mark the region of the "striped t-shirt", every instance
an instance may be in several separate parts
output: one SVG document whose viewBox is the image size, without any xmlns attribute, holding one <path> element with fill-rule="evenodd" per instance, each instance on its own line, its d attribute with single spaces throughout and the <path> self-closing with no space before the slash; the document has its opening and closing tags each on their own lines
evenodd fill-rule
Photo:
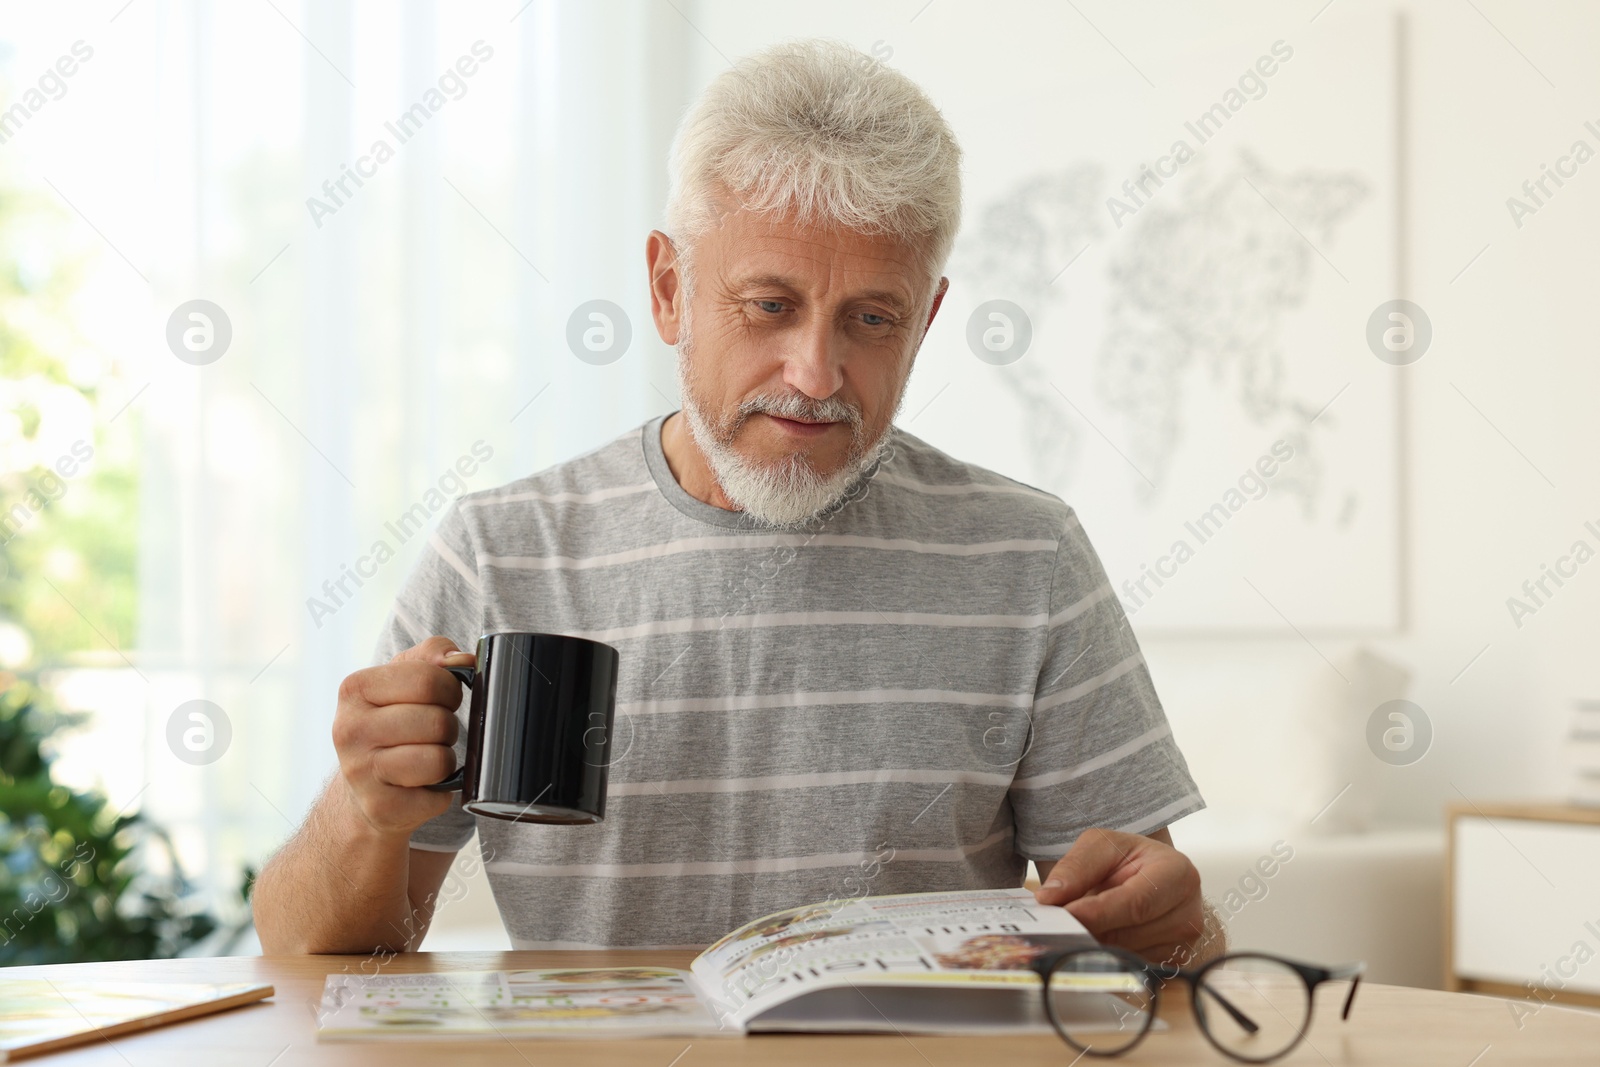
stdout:
<svg viewBox="0 0 1600 1067">
<path fill-rule="evenodd" d="M 790 906 L 876 894 L 1021 885 L 1026 859 L 1057 860 L 1086 827 L 1147 833 L 1205 806 L 1172 735 L 1129 623 L 1074 512 L 1057 497 L 951 457 L 896 427 L 888 450 L 840 509 L 800 531 L 778 531 L 693 498 L 673 478 L 660 445 L 661 415 L 596 450 L 506 486 L 465 496 L 449 509 L 398 598 L 376 656 L 379 662 L 434 634 L 470 651 L 485 631 L 559 632 L 593 638 L 621 651 L 606 820 L 593 826 L 532 825 L 471 816 L 458 804 L 412 834 L 413 848 L 455 852 L 477 833 L 499 910 L 515 947 L 704 946 L 743 922 Z"/>
</svg>

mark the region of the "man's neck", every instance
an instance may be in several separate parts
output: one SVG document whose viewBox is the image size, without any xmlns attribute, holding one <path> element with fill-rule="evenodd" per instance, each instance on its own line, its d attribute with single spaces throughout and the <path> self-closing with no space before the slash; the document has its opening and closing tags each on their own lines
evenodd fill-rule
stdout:
<svg viewBox="0 0 1600 1067">
<path fill-rule="evenodd" d="M 669 416 L 661 426 L 661 445 L 671 474 L 685 492 L 697 500 L 728 511 L 742 511 L 727 498 L 705 458 L 692 436 L 683 413 L 679 411 Z"/>
</svg>

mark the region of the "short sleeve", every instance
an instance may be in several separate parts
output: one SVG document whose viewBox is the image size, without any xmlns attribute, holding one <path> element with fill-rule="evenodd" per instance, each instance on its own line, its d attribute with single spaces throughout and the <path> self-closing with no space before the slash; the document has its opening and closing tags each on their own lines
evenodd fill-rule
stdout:
<svg viewBox="0 0 1600 1067">
<path fill-rule="evenodd" d="M 398 653 L 434 635 L 447 637 L 463 650 L 474 650 L 482 616 L 480 588 L 472 537 L 458 501 L 450 506 L 424 546 L 418 560 L 395 599 L 375 651 L 374 664 L 387 663 Z M 475 830 L 475 817 L 460 807 L 460 794 L 455 792 L 449 809 L 412 832 L 411 847 L 428 851 L 457 852 L 470 841 Z M 463 701 L 457 712 L 463 723 L 455 749 L 458 766 L 464 759 L 467 732 L 465 718 L 468 703 L 463 689 Z"/>
<path fill-rule="evenodd" d="M 1084 829 L 1101 828 L 1147 834 L 1206 806 L 1174 738 L 1130 624 L 1077 517 L 1069 507 L 1054 563 L 1044 655 L 1032 705 L 1031 741 L 1010 788 L 1018 855 L 1037 861 L 1057 861 Z"/>
</svg>

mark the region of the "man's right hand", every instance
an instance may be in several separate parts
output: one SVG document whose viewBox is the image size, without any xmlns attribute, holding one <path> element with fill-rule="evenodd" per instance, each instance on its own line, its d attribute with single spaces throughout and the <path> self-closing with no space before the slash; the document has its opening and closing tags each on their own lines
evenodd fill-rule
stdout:
<svg viewBox="0 0 1600 1067">
<path fill-rule="evenodd" d="M 443 667 L 474 665 L 474 654 L 462 652 L 447 638 L 435 636 L 397 655 L 390 663 L 353 672 L 342 681 L 332 733 L 340 765 L 340 774 L 354 808 L 377 833 L 404 836 L 449 808 L 450 794 L 421 788 L 446 778 L 456 766 L 452 747 L 460 730 L 455 712 L 462 698 L 461 683 Z"/>
</svg>

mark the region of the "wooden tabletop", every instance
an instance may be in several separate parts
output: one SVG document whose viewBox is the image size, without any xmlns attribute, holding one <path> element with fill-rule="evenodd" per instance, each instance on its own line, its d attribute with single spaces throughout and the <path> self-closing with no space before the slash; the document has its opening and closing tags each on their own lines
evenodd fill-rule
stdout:
<svg viewBox="0 0 1600 1067">
<path fill-rule="evenodd" d="M 1054 1036 L 1032 1035 L 999 1038 L 867 1035 L 771 1035 L 633 1040 L 474 1040 L 317 1044 L 314 1019 L 327 973 L 376 965 L 367 957 L 300 956 L 204 958 L 4 969 L 0 977 L 17 978 L 267 982 L 277 988 L 273 1000 L 27 1061 L 41 1066 L 91 1064 L 109 1067 L 261 1067 L 369 1063 L 386 1067 L 487 1065 L 699 1067 L 739 1064 L 942 1067 L 947 1064 L 998 1063 L 1011 1067 L 1068 1067 L 1075 1054 Z M 1572 1064 L 1600 1062 L 1600 1015 L 1551 1005 L 1521 1017 L 1502 999 L 1363 983 L 1348 1022 L 1337 1019 L 1343 987 L 1322 989 L 1308 1037 L 1284 1064 L 1494 1067 L 1501 1064 Z M 691 952 L 618 951 L 596 952 L 417 953 L 391 958 L 382 968 L 386 973 L 637 965 L 687 967 Z M 1182 997 L 1167 996 L 1161 1010 L 1171 1029 L 1151 1034 L 1120 1063 L 1218 1066 L 1233 1063 L 1211 1048 L 1196 1030 Z"/>
</svg>

